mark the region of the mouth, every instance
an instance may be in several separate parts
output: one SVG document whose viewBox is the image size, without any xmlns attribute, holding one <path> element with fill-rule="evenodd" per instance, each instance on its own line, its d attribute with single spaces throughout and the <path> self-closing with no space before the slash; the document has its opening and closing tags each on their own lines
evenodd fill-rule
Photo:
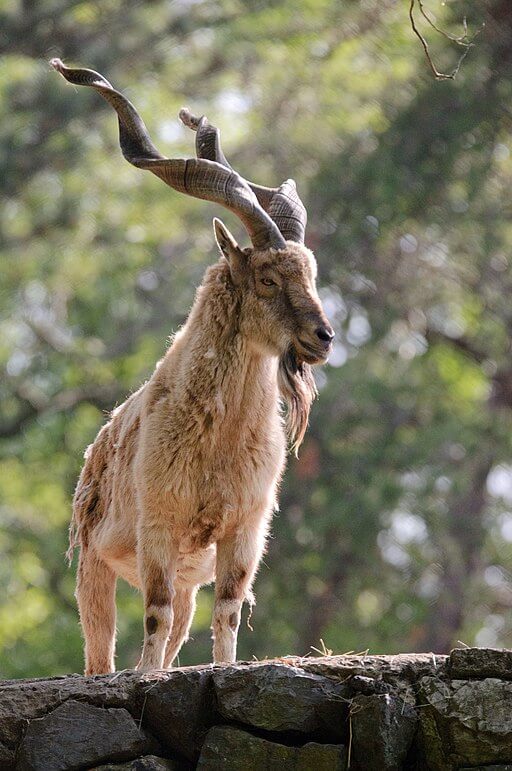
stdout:
<svg viewBox="0 0 512 771">
<path fill-rule="evenodd" d="M 294 345 L 298 358 L 311 365 L 322 364 L 326 362 L 331 351 L 332 347 L 332 342 L 321 342 L 319 341 L 314 344 L 299 338 L 298 337 Z"/>
</svg>

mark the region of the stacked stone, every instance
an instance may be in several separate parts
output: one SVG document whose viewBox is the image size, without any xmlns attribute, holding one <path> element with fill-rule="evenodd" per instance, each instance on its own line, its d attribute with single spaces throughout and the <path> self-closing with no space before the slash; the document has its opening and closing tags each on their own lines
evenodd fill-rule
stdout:
<svg viewBox="0 0 512 771">
<path fill-rule="evenodd" d="M 512 652 L 487 649 L 457 649 L 445 658 L 430 654 L 387 656 L 342 656 L 278 660 L 226 666 L 192 667 L 142 675 L 132 671 L 89 678 L 74 676 L 0 683 L 0 771 L 68 771 L 81 769 L 141 771 L 184 771 L 188 769 L 246 771 L 269 769 L 308 771 L 397 771 L 401 769 L 447 771 L 470 768 L 491 771 L 512 771 Z"/>
</svg>

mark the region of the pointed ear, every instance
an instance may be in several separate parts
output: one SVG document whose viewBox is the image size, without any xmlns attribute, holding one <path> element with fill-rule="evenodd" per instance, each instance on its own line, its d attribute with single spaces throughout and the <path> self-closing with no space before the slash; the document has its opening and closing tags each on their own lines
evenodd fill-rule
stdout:
<svg viewBox="0 0 512 771">
<path fill-rule="evenodd" d="M 218 219 L 214 218 L 213 223 L 215 239 L 222 254 L 228 262 L 230 267 L 232 279 L 235 284 L 239 284 L 241 282 L 246 265 L 246 257 L 227 227 Z"/>
</svg>

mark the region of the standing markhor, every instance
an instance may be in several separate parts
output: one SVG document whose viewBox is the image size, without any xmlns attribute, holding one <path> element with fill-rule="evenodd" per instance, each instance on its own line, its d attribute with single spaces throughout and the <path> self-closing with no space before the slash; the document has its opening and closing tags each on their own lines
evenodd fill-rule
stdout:
<svg viewBox="0 0 512 771">
<path fill-rule="evenodd" d="M 219 132 L 205 118 L 197 119 L 184 109 L 179 117 L 196 132 L 196 158 L 175 161 L 160 156 L 134 106 L 99 74 L 87 69 L 69 69 L 57 58 L 51 64 L 71 83 L 94 87 L 118 112 L 122 154 L 135 166 L 149 170 L 180 192 L 222 204 L 242 220 L 252 241 L 252 248 L 241 249 L 223 223 L 214 219 L 215 235 L 222 257 L 207 270 L 187 320 L 148 382 L 116 409 L 85 454 L 86 460 L 75 493 L 69 556 L 76 545 L 81 546 L 76 593 L 85 640 L 85 673 L 92 674 L 114 671 L 115 627 L 115 589 L 117 575 L 142 590 L 144 599 L 144 644 L 139 670 L 169 667 L 189 633 L 198 587 L 215 580 L 213 661 L 234 662 L 242 602 L 252 599 L 251 586 L 261 557 L 285 462 L 287 436 L 295 449 L 303 439 L 315 390 L 310 365 L 326 361 L 334 334 L 322 309 L 315 286 L 316 261 L 304 244 L 306 213 L 291 179 L 276 189 L 250 184 L 232 169 L 220 149 Z M 286 427 L 281 416 L 281 400 L 287 404 Z"/>
</svg>

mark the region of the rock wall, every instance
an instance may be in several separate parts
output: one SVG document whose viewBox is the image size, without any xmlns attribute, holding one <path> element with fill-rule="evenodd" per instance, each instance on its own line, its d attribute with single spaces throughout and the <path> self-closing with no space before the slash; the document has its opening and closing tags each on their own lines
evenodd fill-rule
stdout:
<svg viewBox="0 0 512 771">
<path fill-rule="evenodd" d="M 141 674 L 131 671 L 96 677 L 71 676 L 0 683 L 0 769 L 50 771 L 79 769 L 149 771 L 184 771 L 188 769 L 247 771 L 270 769 L 308 771 L 381 771 L 404 769 L 443 771 L 466 768 L 512 771 L 512 652 L 487 649 L 456 649 L 447 658 L 431 654 L 384 656 L 338 656 L 318 658 L 290 658 L 220 667 L 204 666 Z"/>
</svg>

